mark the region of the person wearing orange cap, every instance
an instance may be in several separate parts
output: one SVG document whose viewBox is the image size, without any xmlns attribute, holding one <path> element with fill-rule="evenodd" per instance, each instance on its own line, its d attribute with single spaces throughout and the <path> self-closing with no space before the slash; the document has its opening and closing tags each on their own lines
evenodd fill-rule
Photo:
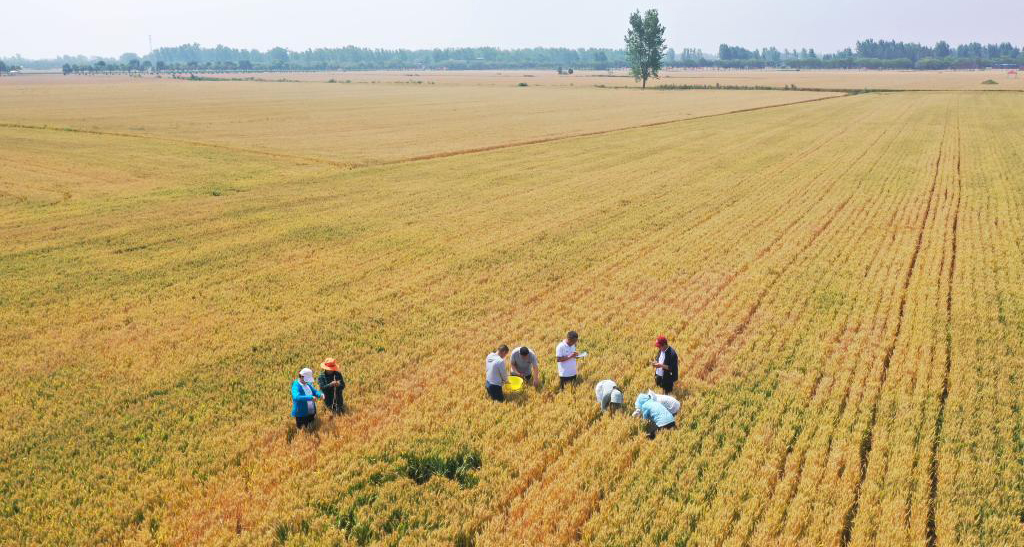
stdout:
<svg viewBox="0 0 1024 547">
<path fill-rule="evenodd" d="M 343 413 L 345 409 L 343 396 L 343 392 L 345 388 L 345 383 L 335 359 L 329 357 L 321 365 L 323 371 L 318 378 L 318 383 L 324 395 L 324 405 L 335 414 Z"/>
<path fill-rule="evenodd" d="M 656 339 L 655 346 L 659 351 L 657 357 L 651 363 L 655 370 L 655 384 L 663 389 L 664 393 L 668 394 L 672 393 L 674 383 L 678 377 L 678 356 L 675 350 L 669 345 L 666 337 L 662 335 Z"/>
</svg>

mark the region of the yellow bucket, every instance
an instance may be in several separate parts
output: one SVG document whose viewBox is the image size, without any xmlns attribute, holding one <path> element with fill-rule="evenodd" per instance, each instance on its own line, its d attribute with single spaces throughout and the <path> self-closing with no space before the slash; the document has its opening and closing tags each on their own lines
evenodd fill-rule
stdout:
<svg viewBox="0 0 1024 547">
<path fill-rule="evenodd" d="M 510 376 L 508 382 L 504 386 L 506 391 L 510 393 L 517 392 L 523 388 L 524 382 L 523 378 L 518 376 Z"/>
</svg>

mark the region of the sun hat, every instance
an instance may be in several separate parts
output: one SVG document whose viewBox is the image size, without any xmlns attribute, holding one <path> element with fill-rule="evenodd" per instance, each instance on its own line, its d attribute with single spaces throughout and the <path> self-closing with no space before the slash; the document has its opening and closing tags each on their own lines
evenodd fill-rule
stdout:
<svg viewBox="0 0 1024 547">
<path fill-rule="evenodd" d="M 299 373 L 304 382 L 309 383 L 313 383 L 313 374 L 311 369 L 307 368 L 302 368 Z"/>
<path fill-rule="evenodd" d="M 667 346 L 668 344 L 667 338 L 663 335 L 659 335 L 656 340 L 655 345 L 655 347 L 660 347 Z"/>
<path fill-rule="evenodd" d="M 623 394 L 619 389 L 614 389 L 611 391 L 611 395 L 610 402 L 612 403 L 623 404 Z"/>
<path fill-rule="evenodd" d="M 338 371 L 338 367 L 335 358 L 326 358 L 321 365 L 321 369 L 332 371 Z"/>
</svg>

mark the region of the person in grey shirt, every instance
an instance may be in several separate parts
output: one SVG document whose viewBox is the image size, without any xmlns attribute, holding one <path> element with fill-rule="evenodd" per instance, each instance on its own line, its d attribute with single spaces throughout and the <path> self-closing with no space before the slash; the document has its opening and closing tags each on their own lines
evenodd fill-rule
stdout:
<svg viewBox="0 0 1024 547">
<path fill-rule="evenodd" d="M 526 383 L 536 386 L 536 381 L 539 381 L 539 373 L 538 360 L 534 351 L 524 345 L 513 349 L 510 356 L 510 374 L 514 376 L 519 376 L 523 378 Z"/>
</svg>

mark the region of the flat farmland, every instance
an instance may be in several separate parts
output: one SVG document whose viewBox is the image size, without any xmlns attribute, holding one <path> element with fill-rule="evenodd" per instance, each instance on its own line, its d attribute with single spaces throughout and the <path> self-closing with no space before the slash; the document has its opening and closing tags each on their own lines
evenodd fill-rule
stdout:
<svg viewBox="0 0 1024 547">
<path fill-rule="evenodd" d="M 0 123 L 37 125 L 177 140 L 325 160 L 352 166 L 453 153 L 718 114 L 834 96 L 828 93 L 738 91 L 734 93 L 706 91 L 666 94 L 636 90 L 501 86 L 364 85 L 276 82 L 198 82 L 164 79 L 90 78 L 87 84 L 61 76 L 30 78 L 25 85 L 13 85 L 8 78 L 0 88 Z"/>
<path fill-rule="evenodd" d="M 864 69 L 832 70 L 721 69 L 667 69 L 657 79 L 648 81 L 648 86 L 674 85 L 766 87 L 781 88 L 794 85 L 801 88 L 848 89 L 924 90 L 1024 90 L 1024 77 L 1015 77 L 1000 69 L 927 71 L 913 70 L 868 70 Z M 402 71 L 360 71 L 224 74 L 218 76 L 228 78 L 251 77 L 269 80 L 282 79 L 325 82 L 331 79 L 343 82 L 371 84 L 428 82 L 437 85 L 514 86 L 521 82 L 529 85 L 586 87 L 597 86 L 640 88 L 639 84 L 624 70 L 602 71 L 580 70 L 571 75 L 548 70 L 456 71 L 406 70 Z M 984 84 L 990 79 L 996 84 Z"/>
<path fill-rule="evenodd" d="M 725 545 L 1024 545 L 1024 390 L 1024 265 L 1021 236 L 1024 219 L 1024 93 L 909 92 L 849 96 L 430 159 L 355 167 L 308 160 L 319 145 L 271 155 L 237 135 L 229 147 L 185 139 L 55 130 L 75 124 L 43 108 L 0 129 L 0 367 L 0 463 L 0 543 L 164 545 L 464 544 Z M 593 399 L 593 382 L 614 377 L 631 398 L 650 387 L 651 340 L 667 333 L 680 355 L 678 428 L 648 442 L 635 418 L 601 415 Z M 294 432 L 287 389 L 296 371 L 331 355 L 343 365 L 350 413 L 323 420 L 314 434 Z M 502 406 L 484 398 L 483 356 L 501 342 L 531 345 L 540 355 L 543 385 Z M 553 347 L 569 327 L 581 332 L 582 385 L 557 393 Z M 413 463 L 428 459 L 478 463 L 422 480 Z M 182 89 L 214 89 L 220 82 L 180 82 Z M 117 123 L 144 126 L 147 115 Z"/>
</svg>

